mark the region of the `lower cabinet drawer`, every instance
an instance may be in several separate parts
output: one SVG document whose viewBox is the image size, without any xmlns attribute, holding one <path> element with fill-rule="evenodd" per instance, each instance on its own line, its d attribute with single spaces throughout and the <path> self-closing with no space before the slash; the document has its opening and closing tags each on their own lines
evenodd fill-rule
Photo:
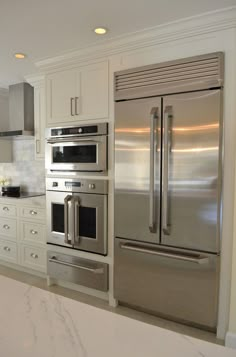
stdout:
<svg viewBox="0 0 236 357">
<path fill-rule="evenodd" d="M 21 229 L 21 233 L 20 237 L 21 241 L 36 243 L 46 244 L 46 238 L 45 225 L 41 225 L 34 222 L 27 222 L 21 221 L 20 223 Z"/>
<path fill-rule="evenodd" d="M 0 259 L 2 259 L 13 263 L 17 263 L 17 247 L 16 243 L 0 238 Z"/>
<path fill-rule="evenodd" d="M 44 272 L 46 271 L 46 249 L 36 247 L 28 245 L 22 244 L 20 244 L 20 264 L 26 267 L 36 270 Z"/>
<path fill-rule="evenodd" d="M 50 277 L 55 278 L 61 280 L 68 281 L 77 284 L 102 291 L 108 291 L 108 264 L 67 255 L 63 254 L 59 254 L 52 251 L 47 251 L 47 273 Z"/>
<path fill-rule="evenodd" d="M 0 218 L 0 234 L 6 237 L 11 240 L 16 240 L 17 232 L 17 223 L 16 219 Z"/>
</svg>

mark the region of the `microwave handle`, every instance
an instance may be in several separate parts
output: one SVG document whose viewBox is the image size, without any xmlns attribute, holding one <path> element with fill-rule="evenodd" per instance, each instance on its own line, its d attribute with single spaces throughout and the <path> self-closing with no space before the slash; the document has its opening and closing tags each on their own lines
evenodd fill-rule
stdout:
<svg viewBox="0 0 236 357">
<path fill-rule="evenodd" d="M 51 139 L 47 139 L 47 143 L 50 144 L 57 144 L 71 142 L 83 142 L 84 145 L 84 143 L 91 144 L 98 143 L 102 141 L 100 138 L 93 139 L 89 138 L 89 139 L 87 138 L 71 137 L 69 138 L 63 138 Z"/>
</svg>

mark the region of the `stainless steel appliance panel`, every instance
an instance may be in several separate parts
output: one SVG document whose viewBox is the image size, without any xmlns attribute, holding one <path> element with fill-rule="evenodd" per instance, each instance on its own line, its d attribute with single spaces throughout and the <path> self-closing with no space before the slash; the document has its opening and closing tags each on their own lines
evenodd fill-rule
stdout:
<svg viewBox="0 0 236 357">
<path fill-rule="evenodd" d="M 206 327 L 210 329 L 215 329 L 217 322 L 217 305 L 219 270 L 219 256 L 211 254 L 196 252 L 170 248 L 165 248 L 151 244 L 146 244 L 120 239 L 115 239 L 115 247 L 114 284 L 115 298 L 122 302 L 162 316 L 169 317 L 188 323 Z"/>
<path fill-rule="evenodd" d="M 162 228 L 161 243 L 165 245 L 212 252 L 219 252 L 220 246 L 221 168 L 221 135 L 222 131 L 221 116 L 221 90 L 210 90 L 164 97 L 163 106 L 163 148 L 162 171 L 163 175 L 162 194 Z"/>
<path fill-rule="evenodd" d="M 149 98 L 115 103 L 115 113 L 116 117 L 115 122 L 115 236 L 154 243 L 159 243 L 160 205 L 159 206 L 160 192 L 160 167 L 161 123 L 161 98 Z"/>
<path fill-rule="evenodd" d="M 108 264 L 103 263 L 80 258 L 51 251 L 47 251 L 47 274 L 51 277 L 59 280 L 63 280 L 82 285 L 84 286 L 102 291 L 108 291 Z"/>
</svg>

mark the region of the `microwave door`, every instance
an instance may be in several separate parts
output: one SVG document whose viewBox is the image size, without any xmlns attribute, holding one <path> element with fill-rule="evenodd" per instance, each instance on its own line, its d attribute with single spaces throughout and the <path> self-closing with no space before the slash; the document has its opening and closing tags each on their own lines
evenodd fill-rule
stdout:
<svg viewBox="0 0 236 357">
<path fill-rule="evenodd" d="M 106 157 L 107 143 L 106 144 L 107 138 L 105 137 L 97 137 L 99 138 L 79 139 L 68 140 L 58 139 L 51 139 L 47 141 L 46 158 L 46 166 L 48 170 L 55 171 L 103 171 L 107 169 L 107 161 Z"/>
</svg>

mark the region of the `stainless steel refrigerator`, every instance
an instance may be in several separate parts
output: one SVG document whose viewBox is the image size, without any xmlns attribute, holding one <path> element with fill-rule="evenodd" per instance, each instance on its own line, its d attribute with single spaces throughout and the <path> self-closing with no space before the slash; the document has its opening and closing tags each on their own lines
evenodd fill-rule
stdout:
<svg viewBox="0 0 236 357">
<path fill-rule="evenodd" d="M 222 101 L 223 79 L 223 53 L 215 53 L 151 66 L 122 71 L 115 73 L 115 277 L 114 288 L 115 296 L 120 302 L 173 319 L 215 330 L 217 325 L 217 314 L 220 256 L 222 145 Z"/>
</svg>

